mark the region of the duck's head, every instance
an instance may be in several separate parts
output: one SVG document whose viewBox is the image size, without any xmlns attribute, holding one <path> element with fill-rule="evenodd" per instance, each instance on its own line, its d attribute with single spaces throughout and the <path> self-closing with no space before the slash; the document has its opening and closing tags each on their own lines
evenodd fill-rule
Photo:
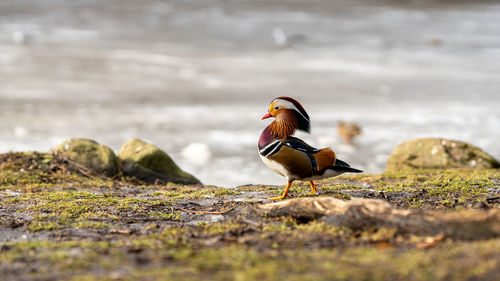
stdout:
<svg viewBox="0 0 500 281">
<path fill-rule="evenodd" d="M 275 118 L 277 122 L 282 122 L 291 123 L 295 124 L 296 128 L 295 129 L 301 130 L 306 132 L 310 132 L 310 120 L 309 116 L 301 104 L 296 100 L 290 97 L 279 97 L 274 99 L 271 103 L 268 111 L 261 119 L 266 119 L 271 117 Z"/>
</svg>

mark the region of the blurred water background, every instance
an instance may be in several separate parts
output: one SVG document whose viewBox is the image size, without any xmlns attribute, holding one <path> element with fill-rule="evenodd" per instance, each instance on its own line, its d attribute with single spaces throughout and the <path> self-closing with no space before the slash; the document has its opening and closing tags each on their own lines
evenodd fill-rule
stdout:
<svg viewBox="0 0 500 281">
<path fill-rule="evenodd" d="M 383 172 L 388 155 L 397 144 L 408 139 L 433 136 L 464 140 L 479 146 L 500 159 L 500 5 L 495 1 L 371 1 L 288 0 L 266 1 L 244 0 L 115 1 L 89 0 L 74 1 L 60 0 L 0 0 L 0 152 L 33 150 L 46 151 L 69 137 L 88 137 L 110 146 L 117 152 L 122 143 L 135 136 L 160 146 L 185 170 L 194 174 L 205 184 L 230 186 L 253 183 L 282 184 L 284 180 L 261 163 L 256 146 L 260 132 L 270 122 L 259 120 L 274 97 L 286 95 L 300 100 L 312 118 L 312 135 L 297 135 L 315 146 L 332 146 L 340 158 L 370 173 Z M 355 121 L 362 126 L 363 134 L 351 145 L 343 144 L 336 132 L 337 120 Z"/>
</svg>

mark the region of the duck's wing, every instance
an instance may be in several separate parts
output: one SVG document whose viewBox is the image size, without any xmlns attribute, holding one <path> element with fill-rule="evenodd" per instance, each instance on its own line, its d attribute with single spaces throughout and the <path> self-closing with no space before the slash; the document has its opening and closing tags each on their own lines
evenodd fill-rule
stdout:
<svg viewBox="0 0 500 281">
<path fill-rule="evenodd" d="M 284 140 L 284 145 L 286 145 L 294 149 L 295 149 L 308 153 L 315 153 L 320 151 L 320 150 L 311 146 L 302 140 L 298 138 L 294 137 L 289 137 L 288 139 Z"/>
<path fill-rule="evenodd" d="M 278 163 L 291 175 L 296 179 L 308 178 L 316 176 L 322 177 L 330 175 L 333 171 L 333 176 L 346 172 L 361 172 L 361 171 L 350 167 L 347 163 L 336 158 L 334 151 L 330 148 L 317 149 L 311 146 L 302 140 L 295 137 L 291 137 L 285 140 L 276 140 L 272 142 L 260 149 L 261 156 Z"/>
<path fill-rule="evenodd" d="M 290 180 L 297 180 L 313 176 L 315 167 L 311 158 L 310 154 L 304 150 L 308 150 L 304 146 L 292 141 L 284 140 L 276 140 L 261 148 L 259 152 L 262 158 L 267 165 L 277 173 L 287 177 Z"/>
<path fill-rule="evenodd" d="M 344 172 L 361 173 L 362 171 L 358 169 L 353 168 L 347 163 L 337 158 L 335 152 L 330 148 L 317 149 L 311 146 L 299 138 L 293 137 L 288 138 L 283 144 L 290 147 L 301 151 L 307 154 L 311 160 L 313 166 L 316 174 L 322 174 L 327 169 L 328 169 L 340 172 Z"/>
<path fill-rule="evenodd" d="M 329 148 L 318 149 L 311 146 L 302 140 L 294 137 L 290 137 L 290 138 L 286 140 L 284 145 L 286 145 L 297 150 L 299 150 L 305 153 L 309 156 L 310 160 L 315 172 L 334 165 L 336 160 L 336 156 L 333 150 Z"/>
</svg>

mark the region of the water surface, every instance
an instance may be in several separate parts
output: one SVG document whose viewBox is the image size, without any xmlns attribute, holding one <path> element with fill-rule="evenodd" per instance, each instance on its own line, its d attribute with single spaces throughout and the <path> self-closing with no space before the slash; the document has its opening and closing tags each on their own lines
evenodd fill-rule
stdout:
<svg viewBox="0 0 500 281">
<path fill-rule="evenodd" d="M 285 181 L 261 163 L 256 146 L 260 132 L 269 122 L 260 120 L 272 98 L 287 95 L 300 100 L 312 118 L 312 135 L 298 134 L 314 146 L 332 146 L 340 158 L 370 173 L 382 172 L 389 154 L 398 143 L 416 137 L 444 137 L 472 142 L 500 159 L 500 34 L 500 4 L 485 2 L 451 4 L 445 1 L 432 1 L 409 5 L 394 4 L 390 1 L 258 1 L 152 1 L 63 1 L 3 1 L 0 5 L 0 151 L 38 150 L 45 151 L 70 137 L 88 137 L 108 145 L 117 151 L 123 142 L 135 136 L 151 142 L 166 150 L 181 167 L 197 176 L 203 183 L 228 186 L 252 183 L 281 184 Z M 337 120 L 355 121 L 363 127 L 363 134 L 354 145 L 343 145 L 336 132 Z"/>
</svg>

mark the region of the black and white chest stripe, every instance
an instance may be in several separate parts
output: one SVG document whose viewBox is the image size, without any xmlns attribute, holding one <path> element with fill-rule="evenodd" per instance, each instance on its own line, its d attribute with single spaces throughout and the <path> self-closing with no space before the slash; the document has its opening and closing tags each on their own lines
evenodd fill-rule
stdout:
<svg viewBox="0 0 500 281">
<path fill-rule="evenodd" d="M 278 152 L 281 148 L 283 144 L 281 140 L 276 140 L 268 144 L 260 149 L 259 150 L 260 155 L 267 157 L 272 155 Z"/>
</svg>

